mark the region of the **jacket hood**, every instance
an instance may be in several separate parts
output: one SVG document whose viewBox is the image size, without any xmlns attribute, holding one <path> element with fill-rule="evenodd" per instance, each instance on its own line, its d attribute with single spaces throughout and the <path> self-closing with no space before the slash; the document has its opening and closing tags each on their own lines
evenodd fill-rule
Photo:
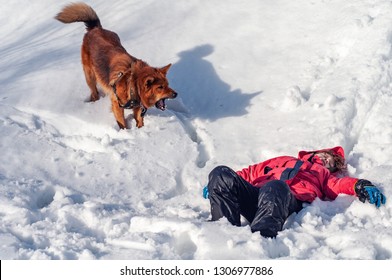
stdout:
<svg viewBox="0 0 392 280">
<path fill-rule="evenodd" d="M 306 155 L 310 155 L 318 152 L 331 151 L 336 154 L 340 156 L 344 159 L 345 159 L 344 150 L 341 146 L 337 146 L 332 148 L 327 148 L 318 150 L 308 151 L 300 151 L 298 154 L 298 158 L 300 159 L 304 159 L 309 157 Z"/>
</svg>

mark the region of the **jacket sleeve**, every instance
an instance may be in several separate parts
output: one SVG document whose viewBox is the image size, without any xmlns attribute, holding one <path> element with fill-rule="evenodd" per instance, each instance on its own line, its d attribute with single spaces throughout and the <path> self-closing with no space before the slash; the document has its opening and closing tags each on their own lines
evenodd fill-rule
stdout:
<svg viewBox="0 0 392 280">
<path fill-rule="evenodd" d="M 357 178 L 349 177 L 347 177 L 339 178 L 333 175 L 330 175 L 327 182 L 324 192 L 327 197 L 328 198 L 333 200 L 340 194 L 345 194 L 349 195 L 356 196 L 355 189 L 355 185 L 358 180 Z"/>
</svg>

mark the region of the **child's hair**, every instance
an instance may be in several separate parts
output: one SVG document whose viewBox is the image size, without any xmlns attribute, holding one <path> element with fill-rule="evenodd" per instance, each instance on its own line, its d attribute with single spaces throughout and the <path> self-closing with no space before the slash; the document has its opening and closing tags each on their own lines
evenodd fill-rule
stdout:
<svg viewBox="0 0 392 280">
<path fill-rule="evenodd" d="M 333 158 L 335 162 L 335 167 L 336 171 L 334 170 L 333 172 L 346 172 L 347 170 L 347 165 L 345 159 L 340 155 L 331 150 L 327 150 L 326 153 L 330 154 Z"/>
</svg>

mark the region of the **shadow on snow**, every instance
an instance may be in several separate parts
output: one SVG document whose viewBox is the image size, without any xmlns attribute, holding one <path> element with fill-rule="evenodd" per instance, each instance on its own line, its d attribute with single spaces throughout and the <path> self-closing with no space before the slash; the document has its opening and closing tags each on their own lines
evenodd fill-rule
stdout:
<svg viewBox="0 0 392 280">
<path fill-rule="evenodd" d="M 220 118 L 235 116 L 241 116 L 247 114 L 247 108 L 250 104 L 252 98 L 261 93 L 259 92 L 248 94 L 242 92 L 239 89 L 231 90 L 230 85 L 223 81 L 218 75 L 212 63 L 203 58 L 213 53 L 214 49 L 212 45 L 206 44 L 179 53 L 180 60 L 172 66 L 169 72 L 172 87 L 179 93 L 179 96 L 190 115 L 193 117 L 214 121 Z"/>
</svg>

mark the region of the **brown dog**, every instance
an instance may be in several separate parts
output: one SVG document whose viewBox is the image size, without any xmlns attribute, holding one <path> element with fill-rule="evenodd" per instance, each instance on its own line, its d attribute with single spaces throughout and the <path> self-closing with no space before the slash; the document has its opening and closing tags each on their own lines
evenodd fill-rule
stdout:
<svg viewBox="0 0 392 280">
<path fill-rule="evenodd" d="M 119 126 L 121 129 L 128 128 L 124 116 L 124 109 L 133 109 L 134 118 L 138 129 L 144 125 L 143 118 L 147 108 L 154 106 L 165 111 L 165 99 L 170 98 L 174 98 L 178 95 L 174 90 L 169 87 L 166 75 L 171 65 L 170 64 L 162 68 L 155 68 L 151 67 L 146 63 L 129 55 L 121 44 L 120 39 L 116 33 L 103 29 L 99 19 L 94 10 L 89 6 L 83 3 L 74 3 L 65 7 L 55 18 L 63 23 L 84 22 L 87 30 L 82 43 L 81 53 L 83 68 L 85 75 L 86 81 L 91 91 L 91 101 L 95 101 L 99 99 L 99 94 L 97 88 L 97 83 L 104 90 L 106 94 L 111 94 L 112 110 Z"/>
</svg>

